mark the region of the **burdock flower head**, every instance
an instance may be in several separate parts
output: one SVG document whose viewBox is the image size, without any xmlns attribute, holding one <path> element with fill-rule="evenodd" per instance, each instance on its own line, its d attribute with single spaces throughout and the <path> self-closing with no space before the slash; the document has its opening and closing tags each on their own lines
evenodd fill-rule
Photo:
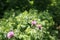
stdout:
<svg viewBox="0 0 60 40">
<path fill-rule="evenodd" d="M 36 21 L 34 20 L 30 23 L 32 23 L 32 25 L 36 25 Z"/>
<path fill-rule="evenodd" d="M 40 24 L 36 25 L 38 27 L 36 28 L 42 29 L 42 25 Z"/>
<path fill-rule="evenodd" d="M 13 37 L 14 36 L 14 32 L 12 31 L 11 31 L 7 33 L 7 38 L 9 39 Z"/>
</svg>

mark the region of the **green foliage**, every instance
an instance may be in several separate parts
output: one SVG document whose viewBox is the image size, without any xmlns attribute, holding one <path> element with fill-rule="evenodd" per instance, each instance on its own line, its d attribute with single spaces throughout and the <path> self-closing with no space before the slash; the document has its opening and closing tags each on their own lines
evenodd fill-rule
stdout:
<svg viewBox="0 0 60 40">
<path fill-rule="evenodd" d="M 0 21 L 0 33 L 1 37 L 0 40 L 8 40 L 7 36 L 6 38 L 6 36 L 9 31 L 12 30 L 14 31 L 14 37 L 10 39 L 9 40 L 50 40 L 48 39 L 52 40 L 55 40 L 57 38 L 55 37 L 56 35 L 51 36 L 49 31 L 48 30 L 50 27 L 54 25 L 54 22 L 52 17 L 49 13 L 44 11 L 45 12 L 39 12 L 41 13 L 37 14 L 38 12 L 39 11 L 30 9 L 29 12 L 27 11 L 22 12 L 22 14 L 20 11 L 18 16 L 11 16 L 14 15 L 14 10 L 13 12 L 11 11 L 12 12 L 6 11 L 5 14 L 6 16 L 5 18 Z M 36 20 L 37 23 L 35 26 L 31 24 L 32 20 Z M 39 24 L 41 24 L 42 25 L 42 29 L 37 28 L 36 25 Z M 7 15 L 7 13 L 10 13 L 11 15 Z M 6 19 L 6 18 L 7 17 L 9 16 L 9 18 Z M 17 10 L 17 12 L 18 12 L 18 11 Z M 46 17 L 46 15 L 47 15 L 47 16 Z M 55 34 L 55 33 L 54 32 L 54 34 Z"/>
<path fill-rule="evenodd" d="M 60 1 L 58 0 L 0 0 L 0 40 L 58 40 L 57 37 L 57 33 L 58 33 L 56 29 L 55 30 L 56 27 L 54 25 L 57 23 L 59 26 L 60 24 L 60 11 L 59 13 L 60 9 Z M 9 39 L 6 37 L 7 33 L 11 30 L 15 31 L 14 32 L 14 37 L 10 39 Z M 37 22 L 36 25 L 32 25 L 31 22 L 34 20 Z M 36 26 L 39 24 L 42 25 L 42 29 L 40 29 Z M 53 29 L 53 25 L 54 27 Z"/>
<path fill-rule="evenodd" d="M 25 1 L 21 0 L 0 0 L 0 18 L 3 18 L 4 16 L 4 12 L 7 10 L 15 9 L 16 10 L 20 9 L 21 11 L 28 10 L 31 8 L 31 5 L 28 0 L 23 0 Z"/>
<path fill-rule="evenodd" d="M 34 0 L 34 8 L 40 11 L 43 11 L 47 9 L 52 2 L 52 0 Z"/>
<path fill-rule="evenodd" d="M 50 14 L 52 15 L 55 22 L 59 25 L 60 25 L 60 8 L 59 4 L 60 6 L 59 2 L 60 2 L 59 0 L 56 0 L 54 5 L 49 7 L 49 9 L 48 9 Z"/>
<path fill-rule="evenodd" d="M 30 8 L 40 10 L 38 11 L 42 11 L 43 9 L 43 11 L 47 9 L 52 2 L 52 0 L 23 0 L 25 1 L 21 0 L 0 0 L 0 15 L 2 15 L 1 18 L 4 17 L 4 12 L 7 10 L 11 10 L 11 9 L 24 11 L 27 10 L 27 12 Z"/>
</svg>

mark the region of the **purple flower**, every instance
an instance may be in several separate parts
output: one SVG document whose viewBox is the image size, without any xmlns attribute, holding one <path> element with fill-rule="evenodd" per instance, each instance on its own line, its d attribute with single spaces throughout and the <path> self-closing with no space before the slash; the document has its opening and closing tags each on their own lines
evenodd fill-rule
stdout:
<svg viewBox="0 0 60 40">
<path fill-rule="evenodd" d="M 34 19 L 32 22 L 32 25 L 36 25 L 36 21 Z"/>
<path fill-rule="evenodd" d="M 43 25 L 39 24 L 36 26 L 40 29 L 43 27 L 41 26 Z"/>
<path fill-rule="evenodd" d="M 7 37 L 9 39 L 14 36 L 14 32 L 13 31 L 9 31 L 11 32 L 8 32 Z"/>
</svg>

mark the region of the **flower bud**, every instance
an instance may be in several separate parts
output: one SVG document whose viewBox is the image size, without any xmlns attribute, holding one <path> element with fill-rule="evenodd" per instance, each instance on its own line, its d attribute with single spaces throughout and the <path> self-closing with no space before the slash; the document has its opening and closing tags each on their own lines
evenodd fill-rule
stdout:
<svg viewBox="0 0 60 40">
<path fill-rule="evenodd" d="M 32 22 L 32 25 L 36 25 L 36 21 L 34 19 Z"/>
<path fill-rule="evenodd" d="M 9 31 L 11 32 L 8 32 L 7 37 L 9 39 L 13 37 L 14 36 L 14 32 L 13 31 Z"/>
<path fill-rule="evenodd" d="M 43 27 L 41 26 L 43 25 L 39 24 L 36 26 L 40 29 Z"/>
</svg>

